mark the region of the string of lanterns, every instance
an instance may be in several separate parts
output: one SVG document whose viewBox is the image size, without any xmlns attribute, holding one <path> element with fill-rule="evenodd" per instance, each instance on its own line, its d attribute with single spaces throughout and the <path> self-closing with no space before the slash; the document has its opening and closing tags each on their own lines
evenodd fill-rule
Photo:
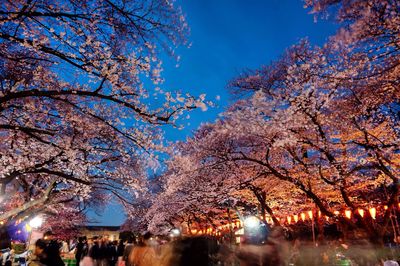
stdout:
<svg viewBox="0 0 400 266">
<path fill-rule="evenodd" d="M 290 225 L 291 223 L 292 225 L 292 216 L 293 218 L 294 223 L 297 223 L 299 221 L 299 217 L 296 213 L 296 215 L 291 215 L 286 217 L 286 223 Z M 377 216 L 377 209 L 376 207 L 372 207 L 368 209 L 370 216 L 373 220 L 376 220 Z M 353 215 L 353 211 L 348 209 L 344 211 L 344 215 L 347 219 L 351 219 Z M 360 208 L 356 210 L 359 215 L 360 215 L 363 219 L 366 213 L 364 209 Z M 307 212 L 309 220 L 313 220 L 313 213 L 311 210 Z M 301 220 L 304 222 L 306 219 L 306 215 L 303 211 L 300 215 Z M 335 216 L 339 216 L 340 212 L 336 210 L 336 211 L 333 212 Z M 322 216 L 320 211 L 318 211 L 318 219 Z M 326 221 L 329 221 L 329 217 L 325 216 Z M 389 208 L 385 205 L 384 208 L 386 210 Z M 278 220 L 282 220 L 279 217 Z M 400 207 L 400 202 L 399 204 L 399 209 Z M 267 218 L 267 222 L 269 222 L 268 220 Z"/>
<path fill-rule="evenodd" d="M 239 229 L 243 228 L 243 222 L 238 219 L 230 223 L 222 225 L 215 227 L 211 227 L 203 229 L 191 229 L 190 232 L 193 235 L 201 235 L 205 234 L 208 235 L 221 236 L 221 232 L 232 229 Z M 294 224 L 299 222 L 300 220 L 304 222 L 308 219 L 313 221 L 314 217 L 313 210 L 308 211 L 297 214 L 286 216 L 286 219 L 282 218 L 278 218 L 277 217 L 278 221 L 284 220 L 285 223 L 289 225 Z M 370 216 L 375 221 L 377 217 L 377 210 L 380 206 L 373 206 L 367 209 Z M 354 215 L 352 210 L 346 209 L 348 210 L 344 210 L 343 214 L 347 219 L 351 219 Z M 359 207 L 356 211 L 363 219 L 366 214 L 366 210 Z M 342 213 L 336 209 L 333 213 L 335 216 L 339 216 Z M 272 219 L 266 216 L 266 223 L 272 223 Z M 385 204 L 382 209 L 386 210 L 389 208 Z M 321 211 L 318 211 L 318 218 L 321 218 Z M 326 221 L 329 221 L 329 217 L 325 216 Z M 398 203 L 398 208 L 400 208 L 400 203 Z M 261 216 L 260 219 L 264 219 Z"/>
</svg>

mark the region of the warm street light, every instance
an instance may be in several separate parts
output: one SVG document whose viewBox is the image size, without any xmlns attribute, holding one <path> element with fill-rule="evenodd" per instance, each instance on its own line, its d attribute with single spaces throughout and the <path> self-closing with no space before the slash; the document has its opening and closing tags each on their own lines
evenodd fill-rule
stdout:
<svg viewBox="0 0 400 266">
<path fill-rule="evenodd" d="M 180 230 L 176 228 L 175 228 L 171 230 L 171 235 L 176 237 L 180 235 Z"/>
<path fill-rule="evenodd" d="M 255 228 L 258 226 L 259 226 L 259 219 L 257 217 L 253 216 L 251 216 L 247 217 L 244 221 L 244 226 L 250 229 Z"/>
<path fill-rule="evenodd" d="M 31 221 L 30 219 L 29 225 L 33 228 L 38 228 L 42 225 L 43 221 L 43 218 L 39 217 L 41 216 L 38 216 L 34 217 Z"/>
</svg>

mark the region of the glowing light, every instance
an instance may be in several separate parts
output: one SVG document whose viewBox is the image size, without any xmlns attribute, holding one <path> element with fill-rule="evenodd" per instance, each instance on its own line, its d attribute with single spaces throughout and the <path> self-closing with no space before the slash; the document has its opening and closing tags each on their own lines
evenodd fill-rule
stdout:
<svg viewBox="0 0 400 266">
<path fill-rule="evenodd" d="M 325 216 L 326 221 L 329 221 L 329 217 L 327 216 Z"/>
<path fill-rule="evenodd" d="M 338 211 L 334 211 L 334 213 L 336 216 L 340 214 L 340 212 Z"/>
<path fill-rule="evenodd" d="M 27 225 L 26 223 L 25 228 L 27 232 L 31 232 L 32 229 L 30 225 L 28 223 Z"/>
<path fill-rule="evenodd" d="M 294 219 L 295 223 L 297 223 L 299 219 L 298 215 L 294 215 Z"/>
<path fill-rule="evenodd" d="M 172 229 L 171 232 L 172 236 L 176 236 L 175 237 L 180 235 L 180 230 L 176 228 Z"/>
<path fill-rule="evenodd" d="M 41 216 L 38 216 L 34 217 L 31 221 L 30 219 L 29 225 L 33 228 L 37 228 L 41 227 L 41 226 L 43 222 L 43 218 L 39 217 Z"/>
<path fill-rule="evenodd" d="M 247 217 L 244 221 L 244 223 L 245 227 L 252 228 L 256 228 L 259 224 L 259 219 L 256 217 L 254 216 L 251 216 Z"/>
<path fill-rule="evenodd" d="M 196 234 L 197 233 L 197 229 L 192 229 L 191 232 L 192 234 Z"/>
<path fill-rule="evenodd" d="M 345 216 L 349 219 L 351 219 L 351 214 L 352 216 L 351 210 L 345 210 Z"/>
<path fill-rule="evenodd" d="M 318 216 L 320 219 L 321 215 L 321 211 L 318 211 Z"/>
<path fill-rule="evenodd" d="M 302 213 L 300 214 L 302 221 L 305 221 L 306 217 L 305 213 Z"/>
<path fill-rule="evenodd" d="M 374 207 L 372 208 L 371 209 L 370 207 L 369 212 L 371 216 L 371 218 L 375 220 L 376 218 L 376 208 Z"/>
<path fill-rule="evenodd" d="M 384 205 L 384 210 L 387 210 L 388 208 L 388 206 L 386 205 Z"/>
<path fill-rule="evenodd" d="M 308 215 L 310 219 L 313 219 L 313 212 L 312 211 L 308 211 Z"/>
<path fill-rule="evenodd" d="M 287 220 L 288 224 L 291 224 L 291 221 L 292 217 L 291 216 L 287 216 Z"/>
<path fill-rule="evenodd" d="M 364 217 L 364 210 L 362 209 L 358 209 L 358 212 L 361 217 Z"/>
</svg>

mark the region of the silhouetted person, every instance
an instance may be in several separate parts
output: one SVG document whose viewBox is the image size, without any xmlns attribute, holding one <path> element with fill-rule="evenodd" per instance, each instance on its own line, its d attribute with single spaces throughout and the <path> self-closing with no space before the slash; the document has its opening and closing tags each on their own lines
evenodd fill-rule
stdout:
<svg viewBox="0 0 400 266">
<path fill-rule="evenodd" d="M 125 261 L 125 265 L 128 266 L 133 266 L 133 262 L 132 264 L 129 260 L 129 257 L 134 247 L 133 240 L 135 240 L 130 237 L 129 237 L 125 246 L 125 248 L 123 252 L 122 260 Z"/>
<path fill-rule="evenodd" d="M 45 252 L 45 251 L 47 247 L 47 242 L 42 239 L 38 239 L 35 244 L 34 256 L 33 257 L 28 263 L 29 266 L 45 266 L 45 260 L 47 259 L 47 255 Z"/>
<path fill-rule="evenodd" d="M 90 249 L 89 252 L 89 256 L 94 260 L 95 264 L 96 265 L 97 265 L 101 258 L 99 242 L 97 237 L 94 237 L 93 240 L 93 244 Z"/>
<path fill-rule="evenodd" d="M 124 253 L 125 247 L 123 240 L 120 240 L 117 248 L 117 256 L 119 257 L 123 257 Z"/>
<path fill-rule="evenodd" d="M 77 262 L 78 265 L 79 263 L 86 254 L 85 254 L 86 237 L 79 237 L 78 240 L 78 242 L 76 246 L 76 251 L 75 258 Z M 86 252 L 87 254 L 87 246 L 86 248 Z"/>
<path fill-rule="evenodd" d="M 132 264 L 136 266 L 149 266 L 158 265 L 158 257 L 155 250 L 156 246 L 155 247 L 156 243 L 153 241 L 152 236 L 150 232 L 144 234 L 142 239 L 140 239 L 138 244 L 134 247 L 130 255 L 129 254 L 129 259 L 128 261 Z"/>
<path fill-rule="evenodd" d="M 181 255 L 180 259 L 176 265 L 179 266 L 187 265 L 196 266 L 211 265 L 212 263 L 211 259 L 212 255 L 216 254 L 218 250 L 217 246 L 212 240 L 205 237 L 191 237 L 193 238 L 182 239 L 178 245 L 182 245 L 182 247 L 177 247 L 181 249 Z"/>
<path fill-rule="evenodd" d="M 65 265 L 60 255 L 60 245 L 56 240 L 52 239 L 48 242 L 46 249 L 45 248 L 45 253 L 47 256 L 46 260 L 44 262 L 46 265 L 51 266 L 65 266 Z"/>
</svg>

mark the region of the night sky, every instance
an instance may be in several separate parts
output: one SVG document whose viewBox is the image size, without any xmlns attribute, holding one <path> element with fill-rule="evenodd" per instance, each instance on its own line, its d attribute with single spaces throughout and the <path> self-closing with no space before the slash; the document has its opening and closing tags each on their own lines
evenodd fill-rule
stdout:
<svg viewBox="0 0 400 266">
<path fill-rule="evenodd" d="M 188 136 L 203 122 L 214 121 L 217 117 L 233 100 L 226 88 L 227 83 L 245 69 L 253 69 L 277 59 L 286 49 L 306 36 L 312 44 L 321 45 L 331 35 L 335 32 L 336 26 L 333 20 L 322 20 L 314 21 L 314 15 L 308 14 L 308 10 L 303 8 L 304 3 L 299 0 L 187 0 L 178 2 L 181 6 L 191 29 L 189 40 L 191 44 L 190 48 L 180 48 L 177 53 L 182 57 L 177 68 L 177 62 L 163 55 L 163 75 L 165 81 L 162 86 L 164 90 L 188 92 L 194 95 L 206 94 L 208 99 L 214 101 L 218 107 L 208 109 L 205 113 L 199 110 L 191 113 L 189 123 L 183 130 L 166 128 L 166 136 L 167 140 L 175 141 L 184 139 Z M 120 225 L 124 220 L 124 214 L 122 208 L 117 204 L 111 204 L 100 217 L 90 213 L 90 217 L 105 225 Z M 215 100 L 218 95 L 220 100 Z"/>
</svg>

